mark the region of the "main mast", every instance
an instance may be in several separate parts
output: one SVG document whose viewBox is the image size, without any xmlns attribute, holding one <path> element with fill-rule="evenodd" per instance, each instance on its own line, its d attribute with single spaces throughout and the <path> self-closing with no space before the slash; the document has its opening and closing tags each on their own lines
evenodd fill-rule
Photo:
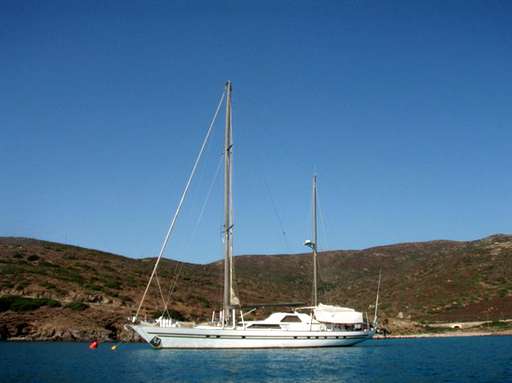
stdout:
<svg viewBox="0 0 512 383">
<path fill-rule="evenodd" d="M 225 214 L 224 219 L 224 256 L 225 260 L 224 265 L 224 297 L 223 302 L 224 320 L 224 324 L 229 323 L 230 314 L 230 310 L 237 299 L 233 292 L 233 264 L 232 260 L 233 240 L 232 188 L 232 154 L 231 99 L 232 85 L 229 80 L 226 84 L 226 115 L 225 136 L 224 159 L 224 210 Z"/>
<path fill-rule="evenodd" d="M 312 189 L 313 187 L 312 195 L 313 201 L 312 205 L 313 205 L 312 209 L 313 231 L 313 242 L 312 246 L 313 254 L 313 305 L 317 306 L 318 302 L 317 291 L 317 272 L 318 274 L 317 265 L 317 178 L 316 174 L 313 178 L 313 184 Z"/>
</svg>

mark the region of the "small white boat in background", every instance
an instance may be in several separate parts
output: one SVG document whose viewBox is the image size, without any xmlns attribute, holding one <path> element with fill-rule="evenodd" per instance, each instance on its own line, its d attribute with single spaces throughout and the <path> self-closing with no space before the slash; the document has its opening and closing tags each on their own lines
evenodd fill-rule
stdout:
<svg viewBox="0 0 512 383">
<path fill-rule="evenodd" d="M 314 266 L 313 275 L 313 305 L 308 307 L 300 307 L 290 312 L 275 312 L 263 320 L 246 321 L 245 317 L 257 307 L 266 305 L 241 306 L 233 286 L 233 252 L 232 177 L 232 159 L 233 147 L 232 143 L 231 102 L 232 83 L 228 81 L 225 88 L 226 108 L 226 118 L 224 152 L 224 218 L 224 240 L 225 252 L 223 310 L 212 315 L 212 320 L 207 324 L 191 326 L 162 317 L 152 322 L 138 320 L 140 310 L 163 253 L 205 145 L 208 139 L 213 120 L 184 191 L 141 301 L 130 326 L 134 331 L 155 348 L 191 348 L 195 349 L 220 348 L 290 348 L 350 346 L 372 338 L 376 316 L 373 325 L 363 319 L 363 314 L 350 308 L 322 304 L 317 302 L 317 228 L 316 205 L 316 175 L 313 179 L 313 239 L 304 243 L 312 249 Z M 244 313 L 242 308 L 253 308 L 249 311 Z M 291 307 L 291 303 L 280 305 Z M 219 104 L 214 120 L 219 110 Z"/>
</svg>

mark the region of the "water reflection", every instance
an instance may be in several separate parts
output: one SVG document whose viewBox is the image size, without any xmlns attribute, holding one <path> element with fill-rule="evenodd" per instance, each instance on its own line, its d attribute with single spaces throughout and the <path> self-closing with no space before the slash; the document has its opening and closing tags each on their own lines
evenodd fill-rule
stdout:
<svg viewBox="0 0 512 383">
<path fill-rule="evenodd" d="M 297 382 L 369 382 L 424 381 L 428 382 L 447 381 L 507 381 L 512 374 L 511 337 L 486 337 L 482 338 L 415 339 L 375 341 L 348 348 L 266 350 L 154 350 L 143 344 L 122 345 L 115 351 L 111 351 L 110 345 L 101 345 L 98 350 L 88 350 L 87 344 L 59 343 L 0 343 L 0 382 L 99 382 L 103 383 L 160 382 Z"/>
<path fill-rule="evenodd" d="M 147 349 L 137 347 L 130 351 L 127 363 L 142 364 L 150 363 L 155 374 L 153 377 L 169 381 L 185 377 L 192 372 L 198 381 L 239 381 L 242 376 L 245 381 L 259 381 L 263 379 L 269 382 L 278 381 L 282 382 L 295 381 L 299 378 L 303 381 L 314 382 L 332 382 L 349 381 L 357 376 L 361 376 L 362 372 L 366 367 L 373 347 L 357 347 L 344 348 L 246 350 L 157 350 Z"/>
</svg>

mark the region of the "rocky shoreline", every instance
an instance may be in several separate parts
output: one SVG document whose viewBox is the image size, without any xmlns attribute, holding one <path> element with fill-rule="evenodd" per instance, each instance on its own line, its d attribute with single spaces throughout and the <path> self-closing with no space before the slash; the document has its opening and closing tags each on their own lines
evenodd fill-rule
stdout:
<svg viewBox="0 0 512 383">
<path fill-rule="evenodd" d="M 19 313 L 15 312 L 8 312 L 0 313 L 0 340 L 31 341 L 61 341 L 84 342 L 96 339 L 100 341 L 117 341 L 130 342 L 140 340 L 136 334 L 125 327 L 127 320 L 122 314 L 104 310 L 100 307 L 88 308 L 84 313 L 62 308 L 43 308 L 30 312 Z"/>
<path fill-rule="evenodd" d="M 105 329 L 78 329 L 74 328 L 42 329 L 30 332 L 25 335 L 4 336 L 6 325 L 2 324 L 0 327 L 0 340 L 12 342 L 89 342 L 93 340 L 97 340 L 101 342 L 109 342 L 136 343 L 143 342 L 139 336 L 122 325 L 122 331 L 114 334 Z M 377 340 L 400 339 L 427 338 L 471 337 L 494 336 L 512 336 L 512 329 L 498 331 L 452 331 L 441 333 L 423 333 L 382 335 L 378 334 L 373 337 Z"/>
</svg>

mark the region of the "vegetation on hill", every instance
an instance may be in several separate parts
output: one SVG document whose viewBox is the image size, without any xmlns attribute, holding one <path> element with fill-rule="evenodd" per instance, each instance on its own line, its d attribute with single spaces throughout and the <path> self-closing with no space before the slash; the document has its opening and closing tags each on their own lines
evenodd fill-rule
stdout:
<svg viewBox="0 0 512 383">
<path fill-rule="evenodd" d="M 59 307 L 62 305 L 57 301 L 52 299 L 44 298 L 31 298 L 16 296 L 4 296 L 0 298 L 0 312 L 9 311 L 19 312 L 35 310 L 43 306 L 54 307 Z"/>
<path fill-rule="evenodd" d="M 512 236 L 496 235 L 481 240 L 464 242 L 437 241 L 391 245 L 356 251 L 330 251 L 319 254 L 320 285 L 319 298 L 321 302 L 354 307 L 372 316 L 379 270 L 382 268 L 381 317 L 391 323 L 395 320 L 427 323 L 439 321 L 499 320 L 512 317 Z M 37 240 L 18 238 L 0 238 L 0 338 L 53 339 L 120 338 L 127 339 L 132 335 L 122 326 L 134 312 L 154 264 L 154 259 L 134 259 L 84 248 Z M 309 254 L 267 256 L 255 255 L 236 257 L 237 286 L 242 303 L 310 302 L 312 263 Z M 185 320 L 202 321 L 210 317 L 212 310 L 220 309 L 222 297 L 222 262 L 200 265 L 176 262 L 164 259 L 158 272 L 158 279 L 173 317 Z M 163 307 L 161 294 L 155 282 L 145 303 L 143 316 L 156 316 Z M 169 294 L 178 270 L 182 270 L 170 299 Z M 408 332 L 410 328 L 397 326 L 395 332 Z M 255 314 L 264 315 L 264 309 Z"/>
</svg>

